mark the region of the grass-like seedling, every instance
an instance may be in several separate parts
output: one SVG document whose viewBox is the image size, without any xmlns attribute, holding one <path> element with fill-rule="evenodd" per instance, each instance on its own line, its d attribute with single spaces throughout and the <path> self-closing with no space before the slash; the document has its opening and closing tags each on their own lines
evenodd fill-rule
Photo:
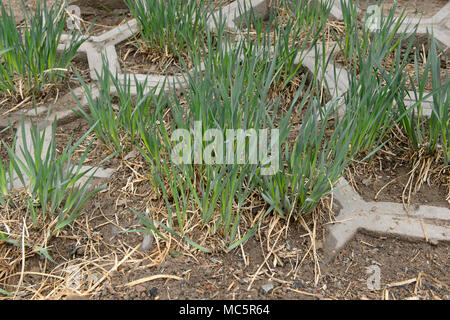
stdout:
<svg viewBox="0 0 450 320">
<path fill-rule="evenodd" d="M 21 132 L 21 144 L 16 153 L 4 143 L 10 158 L 9 171 L 2 165 L 0 171 L 2 191 L 4 201 L 8 199 L 8 187 L 20 182 L 27 192 L 26 200 L 28 212 L 33 223 L 36 227 L 49 216 L 58 215 L 52 231 L 54 232 L 73 222 L 81 213 L 82 206 L 105 186 L 100 187 L 90 191 L 89 185 L 96 168 L 84 169 L 83 165 L 91 146 L 90 143 L 79 160 L 74 162 L 72 157 L 77 148 L 92 130 L 87 131 L 72 147 L 72 138 L 58 156 L 55 137 L 56 129 L 56 120 L 52 126 L 52 130 L 47 149 L 45 140 L 46 134 L 45 129 L 41 131 L 38 124 L 25 125 L 24 119 L 22 119 Z M 17 135 L 13 144 L 17 150 Z M 26 138 L 29 133 L 31 141 Z M 30 129 L 28 133 L 25 128 Z"/>
<path fill-rule="evenodd" d="M 252 181 L 257 167 L 249 165 L 219 165 L 215 166 L 203 165 L 179 165 L 172 162 L 168 159 L 163 159 L 159 164 L 156 160 L 171 151 L 165 148 L 157 150 L 160 156 L 153 158 L 149 149 L 141 149 L 141 152 L 151 167 L 151 178 L 155 189 L 164 200 L 167 212 L 167 220 L 165 224 L 135 212 L 147 228 L 151 230 L 156 234 L 161 235 L 161 229 L 183 239 L 196 248 L 202 251 L 208 252 L 212 250 L 187 237 L 185 228 L 194 213 L 199 209 L 202 225 L 213 225 L 209 235 L 217 233 L 223 237 L 223 249 L 229 251 L 244 242 L 254 233 L 256 224 L 242 236 L 238 236 L 238 228 L 240 227 L 241 209 L 249 195 L 255 190 Z M 151 134 L 149 131 L 143 138 L 148 139 Z"/>
<path fill-rule="evenodd" d="M 240 28 L 244 29 L 243 34 L 246 39 L 249 46 L 255 46 L 259 47 L 261 51 L 266 50 L 272 56 L 276 56 L 278 66 L 283 66 L 277 76 L 276 83 L 281 79 L 286 86 L 298 72 L 302 65 L 300 57 L 304 57 L 305 53 L 312 49 L 323 34 L 324 28 L 331 10 L 331 1 L 325 1 L 303 0 L 297 1 L 279 0 L 273 2 L 269 13 L 269 17 L 257 16 L 254 12 L 252 7 L 248 8 L 245 2 L 240 10 L 242 17 L 240 21 Z M 275 55 L 273 49 L 277 51 Z"/>
<path fill-rule="evenodd" d="M 412 88 L 413 95 L 409 97 L 410 91 L 405 90 L 400 92 L 398 99 L 398 107 L 399 121 L 410 142 L 413 149 L 417 152 L 422 148 L 426 148 L 426 154 L 430 156 L 436 156 L 439 144 L 442 148 L 444 161 L 446 165 L 450 164 L 450 129 L 449 106 L 450 78 L 448 75 L 443 81 L 441 78 L 440 54 L 446 54 L 442 52 L 439 52 L 434 37 L 430 36 L 429 39 L 430 46 L 427 54 L 427 59 L 423 68 L 423 73 L 419 69 L 418 56 L 419 52 L 415 52 L 415 66 L 416 72 L 413 79 L 410 81 Z M 431 114 L 429 119 L 424 119 L 423 106 L 423 100 L 431 96 L 433 98 Z M 418 101 L 411 106 L 407 107 L 404 103 L 406 97 L 411 98 Z M 432 86 L 432 90 L 431 94 L 425 92 L 426 83 L 431 79 Z"/>
<path fill-rule="evenodd" d="M 221 234 L 221 249 L 231 250 L 249 238 L 266 215 L 273 212 L 286 219 L 291 215 L 302 215 L 315 209 L 323 196 L 329 194 L 351 160 L 358 154 L 372 155 L 384 141 L 387 133 L 398 119 L 394 104 L 406 90 L 404 71 L 408 58 L 400 56 L 402 44 L 410 39 L 403 34 L 396 36 L 402 20 L 394 18 L 394 8 L 381 21 L 380 29 L 375 32 L 364 29 L 359 32 L 356 7 L 352 7 L 347 16 L 346 23 L 349 33 L 342 49 L 350 64 L 349 90 L 341 97 L 331 100 L 326 106 L 316 93 L 322 91 L 321 84 L 316 81 L 320 67 L 307 86 L 305 76 L 287 105 L 280 105 L 283 97 L 273 93 L 274 89 L 283 90 L 299 72 L 302 60 L 297 57 L 311 49 L 321 36 L 330 7 L 330 2 L 319 4 L 305 0 L 302 4 L 312 4 L 307 8 L 285 7 L 290 13 L 282 21 L 277 14 L 263 22 L 250 14 L 241 21 L 244 26 L 253 26 L 257 33 L 247 32 L 233 40 L 223 32 L 223 24 L 215 35 L 207 29 L 202 30 L 202 40 L 195 44 L 190 59 L 197 62 L 191 70 L 185 63 L 181 89 L 168 92 L 166 98 L 163 91 L 145 93 L 145 84 L 137 89 L 137 99 L 131 99 L 131 80 L 127 75 L 122 83 L 108 71 L 98 75 L 100 80 L 98 98 L 91 88 L 83 84 L 88 98 L 89 112 L 80 111 L 91 124 L 97 124 L 96 133 L 103 142 L 115 150 L 122 150 L 135 143 L 149 166 L 149 176 L 157 197 L 165 204 L 165 211 L 141 213 L 133 211 L 150 231 L 162 237 L 169 233 L 186 241 L 199 250 L 212 251 L 205 239 L 192 238 L 193 223 L 203 226 L 211 234 Z M 172 156 L 178 141 L 172 136 L 177 129 L 185 129 L 191 136 L 199 122 L 202 152 L 210 147 L 211 140 L 203 138 L 209 128 L 224 133 L 229 129 L 253 130 L 258 129 L 279 129 L 279 143 L 282 147 L 279 162 L 280 171 L 271 176 L 262 175 L 262 164 L 238 163 L 237 140 L 219 141 L 227 152 L 230 146 L 235 161 L 210 164 L 196 162 L 196 148 L 177 155 L 187 160 L 181 163 L 174 162 Z M 300 122 L 299 131 L 294 141 L 288 139 L 291 128 L 290 122 L 293 111 L 300 112 L 308 107 Z M 246 217 L 246 205 L 255 196 L 264 209 L 253 220 Z M 141 6 L 142 11 L 154 6 L 161 6 L 160 2 L 141 1 L 128 5 Z M 390 69 L 384 68 L 384 59 L 392 54 L 395 58 L 396 64 Z M 341 120 L 335 116 L 342 101 L 347 109 Z M 244 138 L 245 150 L 250 151 L 252 140 Z M 322 67 L 326 68 L 329 60 L 324 56 L 315 60 L 322 59 Z M 162 12 L 147 13 L 146 17 L 156 13 L 162 17 Z M 244 222 L 246 233 L 240 234 Z M 169 37 L 165 34 L 162 38 L 165 42 Z M 110 91 L 116 91 L 113 99 Z M 152 37 L 161 37 L 157 32 Z"/>
<path fill-rule="evenodd" d="M 416 29 L 412 29 L 409 34 L 397 32 L 404 20 L 404 16 L 395 17 L 395 6 L 390 9 L 387 16 L 382 15 L 377 30 L 373 32 L 364 26 L 361 30 L 358 26 L 357 4 L 341 1 L 347 32 L 344 46 L 340 48 L 344 58 L 347 59 L 349 70 L 348 76 L 349 90 L 344 93 L 345 115 L 341 121 L 352 123 L 356 126 L 356 131 L 352 138 L 351 153 L 354 156 L 360 153 L 364 153 L 368 156 L 373 155 L 378 149 L 389 131 L 397 120 L 394 114 L 394 108 L 399 94 L 405 91 L 405 68 L 408 62 L 407 58 L 412 46 L 415 35 Z M 390 54 L 394 56 L 393 66 L 388 70 L 382 64 Z M 405 41 L 408 45 L 406 53 L 402 58 L 402 45 Z"/>
<path fill-rule="evenodd" d="M 160 89 L 156 87 L 147 91 L 147 81 L 142 82 L 134 81 L 136 93 L 134 98 L 131 93 L 132 87 L 131 83 L 132 79 L 125 70 L 123 80 L 116 75 L 112 75 L 108 67 L 108 62 L 104 59 L 103 64 L 102 72 L 97 74 L 99 81 L 98 88 L 88 85 L 78 74 L 78 78 L 84 90 L 89 108 L 89 112 L 84 111 L 80 101 L 74 94 L 74 97 L 81 108 L 74 111 L 87 119 L 97 136 L 107 147 L 113 151 L 117 151 L 126 152 L 130 146 L 136 143 L 136 137 L 139 123 L 146 123 L 154 111 L 152 109 L 157 99 L 156 105 L 161 105 L 164 98 L 164 83 L 158 95 L 156 91 Z M 115 94 L 111 94 L 111 88 L 114 88 Z"/>
<path fill-rule="evenodd" d="M 280 172 L 273 176 L 260 178 L 263 199 L 270 205 L 269 211 L 273 210 L 286 219 L 289 215 L 298 216 L 311 212 L 319 203 L 321 199 L 332 191 L 333 187 L 350 161 L 348 155 L 355 128 L 353 123 L 339 122 L 333 125 L 331 121 L 337 105 L 337 100 L 330 102 L 327 107 L 320 106 L 317 100 L 313 99 L 310 104 L 306 113 L 303 117 L 301 127 L 291 151 L 289 147 L 284 150 L 283 159 L 285 163 Z M 306 104 L 303 100 L 302 105 Z"/>
<path fill-rule="evenodd" d="M 270 64 L 262 64 L 256 46 L 249 50 L 244 41 L 235 45 L 226 36 L 214 52 L 207 49 L 212 47 L 213 36 L 208 36 L 207 42 L 211 41 L 211 47 L 205 48 L 204 62 L 202 68 L 198 67 L 184 77 L 188 84 L 180 96 L 175 93 L 171 96 L 169 106 L 170 116 L 173 120 L 171 127 L 167 128 L 163 125 L 163 119 L 154 119 L 154 125 L 141 126 L 139 130 L 144 146 L 140 151 L 150 165 L 152 184 L 165 201 L 167 210 L 167 223 L 163 228 L 177 234 L 199 249 L 206 251 L 209 250 L 187 238 L 184 232 L 186 221 L 190 219 L 187 213 L 200 209 L 200 215 L 203 225 L 213 224 L 212 233 L 219 233 L 223 236 L 225 249 L 230 250 L 246 240 L 254 232 L 254 228 L 240 237 L 238 235 L 243 204 L 255 187 L 253 180 L 258 170 L 257 165 L 226 164 L 220 163 L 213 165 L 188 163 L 184 164 L 176 164 L 169 158 L 175 144 L 170 138 L 175 129 L 191 130 L 195 120 L 201 123 L 201 137 L 209 129 L 216 129 L 223 132 L 227 129 L 249 129 L 262 127 L 266 121 L 269 106 L 266 100 L 275 72 L 275 60 Z M 147 221 L 148 226 L 162 226 L 157 223 Z M 204 140 L 202 151 L 208 144 Z"/>
<path fill-rule="evenodd" d="M 5 205 L 6 204 L 5 200 L 8 194 L 8 190 L 13 186 L 9 182 L 13 180 L 9 178 L 12 177 L 12 172 L 10 171 L 11 167 L 8 160 L 6 160 L 0 159 L 0 207 Z M 1 134 L 12 127 L 8 127 L 8 128 L 1 130 L 0 131 Z M 2 149 L 4 144 L 3 141 L 0 141 L 0 150 Z M 13 132 L 11 129 L 11 134 L 12 136 Z"/>
<path fill-rule="evenodd" d="M 0 206 L 5 206 L 5 199 L 8 194 L 8 186 L 7 177 L 8 167 L 6 162 L 5 164 L 3 160 L 0 160 Z"/>
<path fill-rule="evenodd" d="M 13 90 L 14 88 L 12 84 L 9 84 L 12 82 L 10 78 L 11 78 L 9 71 L 5 66 L 3 62 L 2 63 L 3 58 L 1 57 L 7 53 L 13 50 L 12 48 L 5 48 L 7 49 L 0 50 L 0 92 L 3 94 L 9 90 Z"/>
<path fill-rule="evenodd" d="M 67 5 L 67 1 L 58 1 L 49 8 L 44 0 L 44 4 L 39 0 L 35 11 L 32 16 L 22 2 L 23 9 L 26 14 L 23 25 L 18 26 L 12 8 L 7 8 L 3 2 L 0 3 L 0 96 L 19 94 L 23 99 L 26 95 L 37 93 L 47 85 L 61 79 L 67 71 L 71 61 L 84 40 L 79 33 L 73 33 L 64 50 L 60 52 L 57 49 L 66 25 L 66 18 L 65 9 Z"/>
<path fill-rule="evenodd" d="M 390 129 L 395 123 L 395 118 L 393 115 L 397 92 L 394 90 L 402 90 L 402 86 L 404 82 L 401 77 L 401 72 L 396 75 L 392 80 L 391 87 L 384 85 L 379 77 L 371 71 L 367 70 L 367 72 L 363 72 L 359 79 L 351 78 L 349 91 L 344 95 L 346 112 L 341 122 L 356 123 L 356 133 L 352 136 L 351 154 L 356 155 L 360 153 L 365 153 L 369 156 L 373 155 L 379 148 Z"/>
<path fill-rule="evenodd" d="M 149 164 L 151 180 L 157 193 L 164 199 L 168 213 L 164 224 L 160 220 L 135 212 L 146 226 L 158 235 L 163 231 L 178 235 L 200 250 L 209 251 L 202 244 L 189 239 L 185 233 L 193 212 L 199 212 L 203 224 L 212 232 L 223 235 L 223 249 L 231 250 L 248 239 L 265 216 L 273 211 L 287 218 L 286 209 L 301 208 L 299 215 L 315 208 L 320 198 L 329 192 L 345 167 L 350 137 L 344 129 L 350 131 L 353 127 L 343 127 L 333 135 L 331 142 L 324 144 L 325 134 L 331 128 L 327 125 L 331 112 L 319 117 L 320 107 L 312 108 L 305 121 L 293 152 L 285 151 L 289 156 L 278 161 L 277 154 L 271 154 L 283 168 L 286 161 L 289 168 L 271 176 L 264 176 L 262 172 L 263 163 L 254 164 L 238 162 L 239 154 L 236 141 L 232 140 L 232 162 L 210 164 L 194 164 L 195 152 L 185 155 L 191 163 L 175 164 L 170 158 L 175 142 L 170 138 L 175 129 L 192 130 L 195 121 L 202 123 L 199 134 L 203 136 L 209 128 L 225 133 L 227 129 L 251 130 L 256 129 L 279 129 L 279 145 L 286 145 L 290 127 L 289 121 L 295 105 L 305 105 L 313 89 L 306 86 L 305 76 L 289 106 L 280 106 L 280 97 L 272 97 L 269 92 L 285 66 L 278 57 L 280 43 L 276 42 L 274 48 L 268 41 L 265 46 L 251 44 L 246 38 L 234 43 L 227 37 L 220 37 L 218 46 L 207 33 L 206 48 L 199 53 L 203 62 L 202 68 L 196 67 L 184 76 L 187 84 L 181 95 L 172 94 L 168 105 L 170 118 L 174 120 L 169 126 L 165 125 L 162 118 L 154 119 L 155 123 L 150 126 L 139 126 L 144 148 L 139 149 Z M 244 205 L 251 195 L 262 192 L 262 199 L 270 206 L 252 225 L 247 225 L 247 232 L 239 236 L 239 229 L 244 219 Z M 247 152 L 251 147 L 251 139 L 245 139 Z M 209 141 L 202 141 L 202 150 L 208 147 Z M 227 138 L 221 142 L 227 151 Z M 285 198 L 289 198 L 289 205 L 285 206 Z M 312 144 L 316 150 L 310 155 Z M 269 152 L 278 152 L 269 147 Z M 266 141 L 272 146 L 272 141 Z"/>
<path fill-rule="evenodd" d="M 166 56 L 177 58 L 180 56 L 185 57 L 190 52 L 195 52 L 203 40 L 206 23 L 210 14 L 210 0 L 188 0 L 184 1 L 176 0 L 127 0 L 125 1 L 138 24 L 140 39 L 140 45 L 144 50 Z"/>
<path fill-rule="evenodd" d="M 414 54 L 413 47 L 418 25 L 408 27 L 409 32 L 398 32 L 405 19 L 404 12 L 398 17 L 394 15 L 396 6 L 390 9 L 386 16 L 382 13 L 376 30 L 369 31 L 366 25 L 359 29 L 355 3 L 342 3 L 347 31 L 345 45 L 340 47 L 350 70 L 348 79 L 350 88 L 344 95 L 346 111 L 342 121 L 352 123 L 357 127 L 351 145 L 351 156 L 363 154 L 368 158 L 377 152 L 382 146 L 394 125 L 400 123 L 410 142 L 414 156 L 409 180 L 403 194 L 409 188 L 411 193 L 412 181 L 416 181 L 416 192 L 433 171 L 432 164 L 440 155 L 439 150 L 444 150 L 444 162 L 448 164 L 448 132 L 449 128 L 448 113 L 448 78 L 441 82 L 439 53 L 437 53 L 435 40 L 431 38 L 429 51 L 426 55 L 423 73 L 419 66 L 417 50 L 414 61 L 416 73 L 413 77 L 407 71 L 407 65 L 411 63 L 411 55 Z M 423 101 L 433 95 L 432 112 L 429 121 L 423 118 Z M 430 78 L 433 89 L 432 94 L 424 93 Z M 405 98 L 416 100 L 412 105 L 406 106 Z"/>
</svg>

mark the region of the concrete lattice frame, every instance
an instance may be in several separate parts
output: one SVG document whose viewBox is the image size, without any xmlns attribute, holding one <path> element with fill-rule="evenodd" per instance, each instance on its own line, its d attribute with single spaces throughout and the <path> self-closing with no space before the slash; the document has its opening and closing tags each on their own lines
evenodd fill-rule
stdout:
<svg viewBox="0 0 450 320">
<path fill-rule="evenodd" d="M 444 6 L 433 16 L 429 18 L 416 18 L 406 17 L 405 20 L 404 27 L 399 30 L 399 32 L 408 31 L 408 25 L 411 27 L 417 24 L 419 25 L 416 33 L 425 35 L 429 32 L 433 32 L 435 38 L 443 44 L 446 48 L 450 47 L 450 2 Z M 341 0 L 333 0 L 331 11 L 331 15 L 335 18 L 339 20 L 343 20 L 343 17 L 341 5 Z M 351 0 L 346 0 L 344 1 L 348 2 Z"/>
<path fill-rule="evenodd" d="M 342 178 L 336 187 L 334 195 L 340 207 L 339 214 L 335 223 L 329 227 L 329 235 L 324 246 L 330 257 L 341 249 L 347 241 L 351 239 L 358 229 L 365 229 L 373 231 L 420 238 L 430 241 L 450 241 L 449 229 L 446 225 L 450 218 L 450 210 L 446 208 L 422 206 L 412 211 L 407 212 L 401 204 L 396 203 L 366 202 L 351 188 L 346 180 Z M 117 73 L 124 79 L 125 75 L 121 72 L 115 47 L 119 43 L 133 36 L 137 31 L 137 24 L 135 19 L 98 36 L 89 37 L 79 50 L 87 55 L 90 71 L 90 75 L 93 80 L 98 80 L 97 73 L 101 74 L 103 66 L 103 56 L 108 60 L 108 67 L 113 74 Z M 426 33 L 431 27 L 438 40 L 448 47 L 450 43 L 450 2 L 431 18 L 422 20 L 419 25 L 419 33 Z M 245 5 L 253 8 L 256 15 L 262 16 L 268 13 L 269 0 L 238 0 L 222 8 L 223 16 L 226 20 L 226 28 L 239 33 L 237 23 L 241 13 L 239 9 Z M 51 106 L 41 106 L 36 113 L 34 109 L 23 112 L 28 120 L 24 125 L 30 127 L 30 119 L 47 113 L 51 110 L 50 114 L 43 123 L 47 133 L 51 132 L 51 126 L 53 119 L 57 118 L 58 124 L 70 121 L 74 116 L 73 112 L 67 108 L 56 107 L 52 112 Z M 348 89 L 348 73 L 344 68 L 336 67 L 335 71 L 326 70 L 325 79 L 333 98 L 339 99 Z M 141 82 L 146 81 L 148 89 L 159 87 L 164 80 L 177 84 L 182 83 L 183 77 L 172 76 L 167 79 L 165 76 L 136 74 L 129 79 L 132 83 L 136 81 Z M 296 63 L 301 63 L 313 73 L 316 69 L 316 56 L 315 49 L 297 57 Z M 114 169 L 100 169 L 94 175 L 99 180 L 106 180 L 114 173 Z M 89 105 L 81 87 L 74 90 L 74 94 L 81 102 L 81 106 L 85 108 Z M 331 12 L 336 19 L 343 19 L 339 0 L 335 0 Z M 19 121 L 21 114 L 12 112 L 10 119 L 21 133 Z M 60 106 L 65 99 L 71 100 L 71 92 L 55 104 Z M 59 49 L 64 51 L 65 43 L 70 37 L 63 37 Z M 430 114 L 432 101 L 427 101 L 423 106 L 429 110 L 425 114 Z M 8 125 L 8 121 L 0 119 L 0 128 Z M 418 19 L 408 17 L 408 23 L 418 23 Z M 208 23 L 209 28 L 215 28 L 212 18 Z M 98 95 L 98 89 L 93 88 L 93 99 Z M 20 150 L 21 137 L 19 137 L 16 152 Z M 49 146 L 49 135 L 45 139 L 45 145 Z M 405 103 L 410 105 L 416 101 L 409 100 Z M 342 107 L 341 114 L 346 111 Z M 216 11 L 215 16 L 220 13 Z"/>
<path fill-rule="evenodd" d="M 328 228 L 329 232 L 324 248 L 330 258 L 338 252 L 355 234 L 359 229 L 363 229 L 376 232 L 423 239 L 430 242 L 443 241 L 450 241 L 450 229 L 447 224 L 450 219 L 450 210 L 442 207 L 422 206 L 407 210 L 402 204 L 389 202 L 365 202 L 343 177 L 339 182 L 334 193 L 335 198 L 341 207 L 335 223 Z M 412 29 L 414 25 L 418 24 L 417 35 L 424 35 L 432 31 L 437 40 L 443 44 L 447 51 L 450 46 L 450 2 L 436 13 L 433 17 L 426 19 L 412 18 L 406 17 L 404 25 L 398 32 L 407 32 Z M 330 14 L 340 21 L 343 17 L 340 0 L 334 0 Z M 341 69 L 335 81 L 342 87 L 338 92 L 347 90 L 348 82 L 344 81 L 349 77 Z M 430 116 L 433 100 L 429 99 L 423 104 L 424 110 L 424 116 Z M 416 102 L 411 97 L 405 100 L 406 106 L 410 106 Z M 327 78 L 334 77 L 328 71 Z M 412 91 L 410 96 L 414 97 Z"/>
</svg>

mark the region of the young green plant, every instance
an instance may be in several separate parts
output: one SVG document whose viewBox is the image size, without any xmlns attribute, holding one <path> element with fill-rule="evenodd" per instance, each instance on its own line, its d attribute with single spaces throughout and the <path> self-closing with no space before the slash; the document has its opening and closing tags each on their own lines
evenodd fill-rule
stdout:
<svg viewBox="0 0 450 320">
<path fill-rule="evenodd" d="M 109 148 L 113 151 L 127 152 L 136 143 L 139 122 L 147 123 L 149 118 L 155 111 L 152 109 L 155 104 L 159 106 L 163 104 L 165 83 L 147 90 L 147 80 L 142 82 L 138 81 L 125 71 L 121 76 L 111 74 L 108 66 L 108 62 L 104 59 L 103 64 L 102 73 L 97 72 L 98 82 L 98 87 L 89 86 L 78 74 L 78 78 L 84 90 L 88 106 L 88 112 L 85 111 L 80 99 L 73 95 L 80 107 L 75 112 L 88 120 L 98 138 Z"/>
<path fill-rule="evenodd" d="M 29 94 L 36 94 L 47 85 L 61 80 L 65 75 L 70 64 L 81 44 L 85 41 L 79 33 L 75 32 L 69 35 L 63 51 L 58 50 L 66 24 L 67 17 L 65 11 L 68 1 L 58 1 L 49 8 L 46 2 L 38 1 L 33 16 L 22 2 L 25 17 L 22 27 L 18 27 L 12 7 L 8 9 L 2 1 L 0 5 L 0 95 L 5 96 L 18 93 L 22 98 Z"/>
<path fill-rule="evenodd" d="M 39 124 L 31 123 L 26 124 L 24 118 L 22 118 L 20 133 L 22 138 L 19 144 L 16 137 L 13 149 L 4 144 L 8 152 L 10 160 L 10 168 L 14 174 L 9 175 L 10 179 L 9 184 L 16 183 L 21 183 L 26 190 L 28 195 L 26 200 L 32 222 L 36 226 L 48 216 L 57 214 L 57 220 L 52 232 L 63 228 L 75 220 L 81 213 L 83 205 L 98 192 L 104 188 L 104 186 L 92 189 L 89 185 L 97 168 L 84 168 L 83 164 L 93 143 L 89 144 L 79 160 L 74 162 L 73 157 L 75 151 L 87 136 L 91 133 L 92 129 L 88 130 L 81 138 L 72 145 L 72 138 L 58 156 L 56 141 L 56 120 L 52 124 L 50 136 L 46 135 L 46 129 L 40 131 Z M 49 141 L 45 140 L 49 136 Z"/>
<path fill-rule="evenodd" d="M 423 66 L 422 72 L 419 67 L 418 56 L 420 52 L 415 52 L 415 74 L 410 79 L 412 90 L 412 95 L 406 90 L 400 92 L 398 98 L 398 113 L 399 121 L 404 131 L 408 137 L 411 145 L 416 152 L 421 148 L 425 147 L 429 156 L 436 155 L 438 150 L 439 144 L 442 148 L 444 161 L 446 165 L 450 165 L 450 119 L 449 115 L 450 77 L 447 75 L 442 81 L 441 76 L 441 69 L 440 56 L 445 54 L 442 50 L 438 51 L 437 43 L 433 36 L 429 34 L 429 48 L 426 61 Z M 428 120 L 424 118 L 424 100 L 428 98 L 432 98 L 431 109 L 431 113 Z M 427 82 L 431 80 L 432 93 L 427 93 L 425 90 Z M 406 98 L 412 99 L 416 102 L 411 106 L 406 106 L 404 102 Z"/>
<path fill-rule="evenodd" d="M 164 56 L 168 55 L 177 58 L 181 56 L 195 52 L 203 40 L 206 24 L 210 14 L 211 8 L 210 0 L 188 0 L 184 1 L 176 0 L 125 0 L 134 18 L 137 20 L 140 39 L 139 42 L 145 51 L 158 53 Z"/>
</svg>

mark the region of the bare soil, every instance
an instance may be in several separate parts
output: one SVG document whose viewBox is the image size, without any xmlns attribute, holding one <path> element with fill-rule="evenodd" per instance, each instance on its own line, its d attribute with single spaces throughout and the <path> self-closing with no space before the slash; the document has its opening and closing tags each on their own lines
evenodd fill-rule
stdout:
<svg viewBox="0 0 450 320">
<path fill-rule="evenodd" d="M 354 239 L 347 244 L 340 254 L 336 257 L 328 271 L 332 281 L 328 282 L 328 290 L 335 291 L 336 296 L 347 299 L 410 299 L 414 300 L 423 299 L 450 299 L 449 254 L 449 245 L 444 243 L 436 246 L 411 239 L 402 239 L 395 237 L 359 232 Z M 378 265 L 380 269 L 381 283 L 380 290 L 369 290 L 367 283 L 368 276 L 367 268 L 374 265 Z"/>
<path fill-rule="evenodd" d="M 449 168 L 444 165 L 442 157 L 436 156 L 428 156 L 425 154 L 413 154 L 407 143 L 407 138 L 398 136 L 394 134 L 389 133 L 387 139 L 391 139 L 382 149 L 375 154 L 371 160 L 361 161 L 355 161 L 349 168 L 346 173 L 346 178 L 366 201 L 379 201 L 403 203 L 413 205 L 431 205 L 442 207 L 450 208 L 450 173 Z M 420 186 L 418 183 L 418 177 L 428 177 Z M 423 175 L 419 168 L 430 168 L 427 170 L 423 170 Z M 418 168 L 412 176 L 414 166 Z"/>
<path fill-rule="evenodd" d="M 61 152 L 64 148 L 74 146 L 91 128 L 89 122 L 83 118 L 78 118 L 65 124 L 58 126 L 56 130 L 56 142 L 58 151 Z M 113 153 L 109 148 L 97 138 L 93 130 L 82 142 L 74 154 L 74 160 L 79 160 L 89 146 L 91 146 L 84 162 L 83 165 L 90 166 L 98 166 L 105 158 Z M 119 157 L 114 157 L 102 163 L 101 168 L 117 168 L 120 162 Z M 69 139 L 72 139 L 71 145 L 67 146 Z"/>
<path fill-rule="evenodd" d="M 17 0 L 1 0 L 1 1 L 7 8 L 10 3 L 13 10 L 14 15 L 16 19 L 17 23 L 21 23 L 24 19 L 25 17 L 23 4 L 21 3 L 25 3 L 25 7 L 27 10 L 32 12 L 36 8 L 37 0 L 29 0 L 25 1 Z M 41 0 L 41 3 L 46 2 L 48 6 L 52 4 L 56 1 L 54 0 L 45 0 L 43 1 Z"/>
<path fill-rule="evenodd" d="M 360 194 L 364 200 L 371 201 L 407 203 L 409 198 L 410 205 L 429 205 L 450 208 L 450 203 L 446 200 L 449 195 L 449 189 L 444 180 L 449 179 L 449 174 L 446 170 L 440 174 L 443 181 L 439 184 L 423 184 L 418 191 L 414 192 L 414 184 L 410 195 L 408 186 L 411 168 L 408 164 L 399 164 L 394 160 L 383 159 L 379 162 L 383 169 L 375 168 L 371 171 L 364 170 L 360 167 L 354 170 L 361 170 L 360 175 L 350 175 L 354 182 L 353 186 Z M 346 178 L 350 178 L 349 174 Z"/>
<path fill-rule="evenodd" d="M 81 9 L 81 18 L 83 21 L 83 25 L 85 32 L 89 27 L 89 35 L 99 35 L 119 25 L 126 23 L 131 17 L 128 7 L 122 0 L 104 0 L 98 1 L 76 0 L 71 2 L 71 4 L 76 5 Z"/>
<path fill-rule="evenodd" d="M 170 75 L 174 75 L 181 74 L 185 69 L 182 62 L 177 59 L 179 58 L 166 56 L 156 53 L 145 52 L 140 49 L 138 42 L 134 41 L 134 39 L 129 39 L 119 43 L 116 47 L 116 49 L 122 70 L 125 70 L 129 73 L 149 74 Z M 187 60 L 183 63 L 187 64 L 188 68 L 192 67 L 191 63 Z M 139 41 L 138 37 L 137 41 Z"/>
</svg>

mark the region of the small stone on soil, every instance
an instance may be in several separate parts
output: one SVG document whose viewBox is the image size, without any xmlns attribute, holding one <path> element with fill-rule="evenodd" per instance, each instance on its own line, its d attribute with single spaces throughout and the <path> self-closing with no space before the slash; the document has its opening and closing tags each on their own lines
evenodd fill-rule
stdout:
<svg viewBox="0 0 450 320">
<path fill-rule="evenodd" d="M 150 291 L 150 297 L 156 297 L 158 294 L 158 289 L 155 287 L 153 287 Z"/>
<path fill-rule="evenodd" d="M 372 180 L 369 178 L 365 179 L 363 179 L 362 182 L 365 186 L 369 186 L 371 184 Z"/>
<path fill-rule="evenodd" d="M 437 246 L 439 243 L 439 241 L 435 239 L 429 239 L 429 243 L 435 246 Z"/>
<path fill-rule="evenodd" d="M 136 291 L 136 292 L 140 293 L 146 291 L 147 289 L 147 288 L 141 285 L 136 285 L 135 289 Z"/>
<path fill-rule="evenodd" d="M 150 250 L 151 250 L 153 242 L 153 238 L 152 234 L 145 233 L 144 236 L 141 247 L 140 246 L 140 251 L 142 252 L 146 252 Z"/>
<path fill-rule="evenodd" d="M 301 281 L 297 279 L 295 279 L 294 281 L 293 279 L 293 284 L 295 288 L 300 289 L 303 287 Z"/>
<path fill-rule="evenodd" d="M 262 285 L 261 287 L 264 292 L 267 293 L 273 289 L 275 287 L 271 284 L 264 284 L 266 285 Z"/>
<path fill-rule="evenodd" d="M 210 258 L 210 261 L 215 264 L 217 264 L 222 263 L 220 261 L 214 258 Z"/>
<path fill-rule="evenodd" d="M 126 161 L 130 159 L 135 158 L 138 156 L 138 151 L 134 149 L 125 156 L 124 159 Z"/>
</svg>

